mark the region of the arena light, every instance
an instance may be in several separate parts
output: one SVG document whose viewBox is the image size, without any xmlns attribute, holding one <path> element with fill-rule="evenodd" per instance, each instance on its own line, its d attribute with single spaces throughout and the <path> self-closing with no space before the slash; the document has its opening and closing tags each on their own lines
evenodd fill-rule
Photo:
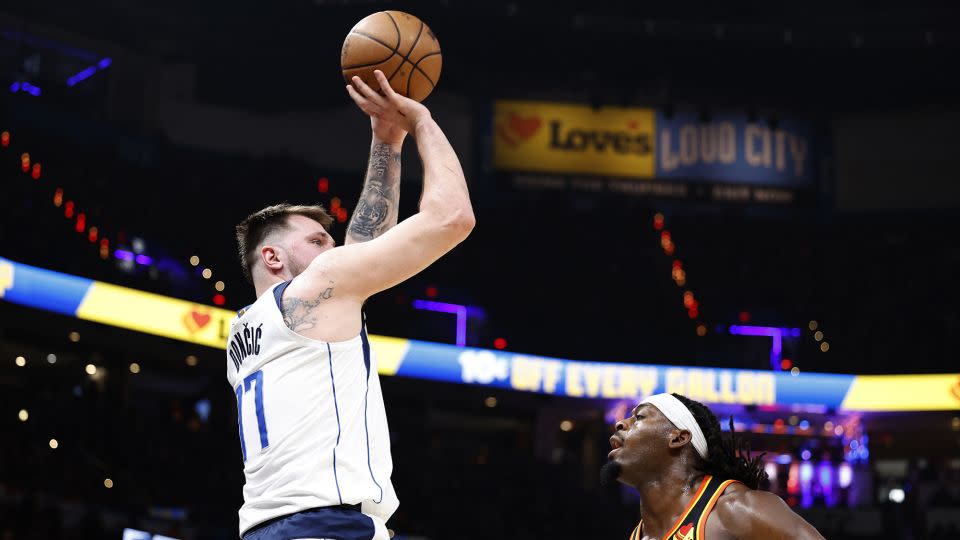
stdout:
<svg viewBox="0 0 960 540">
<path fill-rule="evenodd" d="M 467 307 L 463 305 L 417 299 L 413 301 L 413 307 L 417 309 L 445 313 L 456 314 L 456 345 L 463 348 L 466 344 L 466 330 L 468 314 Z"/>
<path fill-rule="evenodd" d="M 8 147 L 10 142 L 10 133 L 7 131 L 3 131 L 0 135 L 0 144 L 4 147 Z"/>
<path fill-rule="evenodd" d="M 15 364 L 19 367 L 25 367 L 26 363 L 27 363 L 25 357 L 21 356 L 17 356 L 15 360 Z"/>
<path fill-rule="evenodd" d="M 772 343 L 770 355 L 770 359 L 771 365 L 774 371 L 780 371 L 783 369 L 782 360 L 782 336 L 799 337 L 800 333 L 800 328 L 787 328 L 756 326 L 738 325 L 732 325 L 728 328 L 728 332 L 733 335 L 756 336 L 772 337 Z"/>
<path fill-rule="evenodd" d="M 21 409 L 18 414 L 18 419 L 22 422 L 26 422 L 29 418 L 29 414 L 27 410 L 25 409 Z"/>
<path fill-rule="evenodd" d="M 845 489 L 849 487 L 852 483 L 853 474 L 853 470 L 850 464 L 846 462 L 842 462 L 838 468 L 838 484 L 841 489 Z"/>
</svg>

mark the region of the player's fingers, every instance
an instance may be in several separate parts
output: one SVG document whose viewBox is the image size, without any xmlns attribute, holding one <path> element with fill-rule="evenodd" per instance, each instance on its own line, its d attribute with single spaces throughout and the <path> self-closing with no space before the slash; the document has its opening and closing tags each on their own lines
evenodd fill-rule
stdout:
<svg viewBox="0 0 960 540">
<path fill-rule="evenodd" d="M 375 70 L 374 75 L 380 85 L 381 90 L 386 98 L 395 103 L 399 95 L 393 89 L 383 72 L 379 70 Z"/>
<path fill-rule="evenodd" d="M 373 103 L 382 106 L 384 98 L 376 92 L 359 77 L 355 75 L 352 80 L 356 89 L 358 89 L 363 96 Z"/>
<path fill-rule="evenodd" d="M 372 103 L 363 96 L 354 88 L 350 85 L 347 85 L 346 88 L 351 97 L 362 111 L 369 115 L 376 116 L 380 116 L 382 113 L 382 108 Z"/>
</svg>

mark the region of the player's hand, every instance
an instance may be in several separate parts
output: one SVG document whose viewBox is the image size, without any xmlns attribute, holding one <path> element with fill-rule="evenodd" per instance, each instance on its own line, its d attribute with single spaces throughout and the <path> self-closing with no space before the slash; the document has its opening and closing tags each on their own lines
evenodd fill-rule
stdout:
<svg viewBox="0 0 960 540">
<path fill-rule="evenodd" d="M 406 133 L 414 131 L 416 125 L 423 121 L 431 118 L 429 110 L 418 102 L 400 95 L 393 90 L 382 71 L 375 70 L 374 75 L 380 85 L 382 95 L 377 93 L 356 76 L 352 78 L 352 85 L 347 85 L 347 91 L 358 107 L 372 118 L 372 125 L 375 121 L 377 127 L 385 129 L 387 125 L 391 124 Z"/>
</svg>

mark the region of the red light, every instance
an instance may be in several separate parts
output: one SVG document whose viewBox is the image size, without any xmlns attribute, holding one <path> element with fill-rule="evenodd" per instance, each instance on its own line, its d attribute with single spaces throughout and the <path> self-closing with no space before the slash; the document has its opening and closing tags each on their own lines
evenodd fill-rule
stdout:
<svg viewBox="0 0 960 540">
<path fill-rule="evenodd" d="M 671 233 L 667 230 L 665 230 L 661 232 L 661 242 L 664 243 L 671 241 Z"/>
<path fill-rule="evenodd" d="M 784 370 L 789 370 L 791 369 L 793 365 L 791 360 L 789 359 L 783 359 L 781 362 L 781 369 Z"/>
<path fill-rule="evenodd" d="M 32 168 L 32 170 L 31 175 L 33 179 L 37 180 L 40 178 L 41 174 L 41 164 L 39 163 L 35 163 Z"/>
<path fill-rule="evenodd" d="M 1 133 L 0 134 L 0 146 L 1 144 L 4 148 L 5 147 L 9 146 L 10 140 L 10 136 L 9 132 L 5 131 Z"/>
<path fill-rule="evenodd" d="M 749 312 L 745 311 L 741 311 L 738 316 L 739 321 L 742 323 L 746 323 L 750 321 L 751 316 Z"/>
<path fill-rule="evenodd" d="M 662 230 L 664 226 L 664 218 L 662 214 L 658 213 L 654 215 L 654 226 L 655 230 Z"/>
<path fill-rule="evenodd" d="M 102 238 L 100 242 L 100 257 L 103 259 L 107 259 L 109 256 L 109 240 L 106 238 Z"/>
<path fill-rule="evenodd" d="M 321 193 L 327 193 L 329 189 L 329 181 L 327 177 L 321 177 L 318 181 L 318 191 Z"/>
<path fill-rule="evenodd" d="M 30 157 L 29 153 L 23 153 L 21 156 L 21 164 L 23 172 L 28 172 L 30 168 Z"/>
<path fill-rule="evenodd" d="M 499 350 L 500 350 L 504 349 L 507 345 L 507 341 L 503 338 L 496 338 L 494 341 L 494 347 Z"/>
<path fill-rule="evenodd" d="M 430 298 L 436 298 L 438 295 L 438 289 L 434 286 L 428 286 L 426 289 L 425 294 Z"/>
<path fill-rule="evenodd" d="M 53 200 L 54 204 L 56 207 L 60 207 L 62 205 L 63 201 L 63 189 L 61 188 L 57 188 L 55 192 L 54 198 Z"/>
<path fill-rule="evenodd" d="M 218 293 L 213 296 L 213 303 L 218 306 L 220 306 L 224 305 L 226 300 L 224 295 Z"/>
<path fill-rule="evenodd" d="M 76 227 L 76 231 L 79 233 L 83 233 L 86 228 L 85 217 L 84 213 L 80 212 L 77 216 Z"/>
<path fill-rule="evenodd" d="M 91 227 L 90 227 L 89 231 L 88 236 L 89 241 L 92 243 L 96 242 L 98 234 L 98 228 L 95 226 Z"/>
<path fill-rule="evenodd" d="M 664 246 L 664 250 L 667 255 L 671 256 L 675 253 L 675 248 L 674 244 L 671 242 Z"/>
<path fill-rule="evenodd" d="M 337 210 L 337 217 L 338 221 L 342 223 L 346 221 L 348 217 L 348 213 L 345 207 L 339 207 Z"/>
<path fill-rule="evenodd" d="M 66 218 L 71 219 L 73 218 L 74 212 L 74 205 L 73 201 L 67 201 L 65 205 L 65 209 L 64 214 Z"/>
<path fill-rule="evenodd" d="M 699 312 L 697 308 L 693 307 L 688 310 L 688 315 L 690 319 L 695 319 L 699 316 Z"/>
<path fill-rule="evenodd" d="M 339 198 L 337 197 L 333 197 L 330 202 L 330 207 L 331 211 L 336 213 L 340 207 L 341 202 Z"/>
<path fill-rule="evenodd" d="M 675 259 L 672 264 L 673 270 L 681 270 L 682 268 L 682 263 L 679 259 Z"/>
<path fill-rule="evenodd" d="M 784 422 L 783 419 L 776 419 L 774 423 L 774 426 L 777 428 L 781 428 L 784 426 Z"/>
</svg>

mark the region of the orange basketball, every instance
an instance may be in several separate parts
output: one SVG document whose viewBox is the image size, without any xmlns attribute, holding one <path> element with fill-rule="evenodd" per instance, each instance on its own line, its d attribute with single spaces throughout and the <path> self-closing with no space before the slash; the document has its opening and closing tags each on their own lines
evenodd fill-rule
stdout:
<svg viewBox="0 0 960 540">
<path fill-rule="evenodd" d="M 439 79 L 442 63 L 442 57 L 438 40 L 428 26 L 415 16 L 399 11 L 381 11 L 370 15 L 358 22 L 350 31 L 343 44 L 341 54 L 341 67 L 344 78 L 349 85 L 353 76 L 358 76 L 376 92 L 381 88 L 372 73 L 377 69 L 381 70 L 390 82 L 392 88 L 398 93 L 420 102 L 429 95 Z"/>
</svg>

